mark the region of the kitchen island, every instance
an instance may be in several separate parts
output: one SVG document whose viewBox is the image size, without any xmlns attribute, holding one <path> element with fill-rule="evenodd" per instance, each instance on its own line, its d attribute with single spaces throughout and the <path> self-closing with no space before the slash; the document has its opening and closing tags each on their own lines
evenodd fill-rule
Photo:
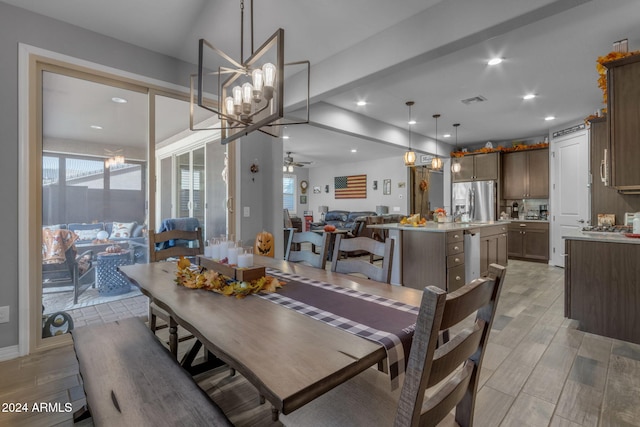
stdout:
<svg viewBox="0 0 640 427">
<path fill-rule="evenodd" d="M 640 344 L 640 239 L 628 237 L 621 233 L 583 232 L 578 231 L 565 236 L 565 253 L 567 257 L 565 264 L 565 317 L 579 321 L 579 329 L 583 331 Z"/>
<path fill-rule="evenodd" d="M 471 223 L 438 223 L 430 221 L 420 226 L 405 225 L 396 223 L 371 225 L 367 227 L 387 230 L 389 237 L 395 240 L 391 280 L 392 284 L 407 286 L 421 290 L 426 286 L 433 285 L 452 292 L 474 278 L 479 277 L 487 272 L 489 264 L 494 263 L 507 266 L 507 231 L 508 221 L 495 221 Z"/>
</svg>

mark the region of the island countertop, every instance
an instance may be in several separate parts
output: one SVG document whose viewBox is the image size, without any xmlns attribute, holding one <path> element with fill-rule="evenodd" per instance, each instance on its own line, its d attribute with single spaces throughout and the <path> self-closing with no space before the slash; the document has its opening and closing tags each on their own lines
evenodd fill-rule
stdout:
<svg viewBox="0 0 640 427">
<path fill-rule="evenodd" d="M 633 238 L 625 236 L 624 233 L 606 232 L 575 231 L 561 237 L 566 240 L 578 240 L 598 242 L 611 243 L 640 244 L 640 238 Z"/>
<path fill-rule="evenodd" d="M 496 221 L 476 222 L 462 223 L 458 222 L 442 223 L 438 223 L 431 221 L 429 221 L 423 225 L 418 226 L 406 225 L 398 223 L 378 224 L 368 225 L 367 228 L 374 228 L 392 230 L 427 232 L 446 232 L 460 230 L 474 229 L 498 225 L 508 225 L 511 221 Z"/>
</svg>

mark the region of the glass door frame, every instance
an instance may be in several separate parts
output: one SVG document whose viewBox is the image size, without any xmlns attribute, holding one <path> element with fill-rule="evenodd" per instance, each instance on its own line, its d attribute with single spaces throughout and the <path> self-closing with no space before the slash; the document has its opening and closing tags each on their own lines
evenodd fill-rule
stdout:
<svg viewBox="0 0 640 427">
<path fill-rule="evenodd" d="M 42 128 L 43 122 L 42 101 L 42 71 L 49 71 L 146 93 L 149 99 L 146 183 L 148 227 L 155 227 L 155 102 L 154 94 L 158 94 L 188 100 L 188 88 L 170 89 L 162 86 L 179 86 L 153 80 L 149 78 L 30 46 L 21 44 L 19 48 L 19 99 L 20 103 L 19 126 L 20 151 L 19 200 L 19 218 L 18 231 L 23 237 L 19 239 L 18 336 L 18 354 L 24 355 L 66 345 L 72 341 L 69 334 L 42 339 L 42 281 L 41 260 L 42 236 L 40 231 L 42 223 Z M 230 161 L 229 194 L 235 194 L 235 168 L 230 167 L 235 163 Z M 229 215 L 229 227 L 235 227 L 234 215 Z M 230 149 L 230 157 L 235 158 L 235 143 Z"/>
</svg>

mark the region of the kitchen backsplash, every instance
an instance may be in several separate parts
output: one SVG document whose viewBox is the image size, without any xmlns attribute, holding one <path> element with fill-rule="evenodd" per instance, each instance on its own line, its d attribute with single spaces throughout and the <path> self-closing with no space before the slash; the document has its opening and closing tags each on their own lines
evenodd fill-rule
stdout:
<svg viewBox="0 0 640 427">
<path fill-rule="evenodd" d="M 522 219 L 537 219 L 546 220 L 544 208 L 546 205 L 546 215 L 550 212 L 549 199 L 519 199 L 517 200 L 501 200 L 501 205 L 499 211 L 499 213 L 505 212 L 510 219 L 511 217 L 513 202 L 518 202 L 519 218 Z"/>
</svg>

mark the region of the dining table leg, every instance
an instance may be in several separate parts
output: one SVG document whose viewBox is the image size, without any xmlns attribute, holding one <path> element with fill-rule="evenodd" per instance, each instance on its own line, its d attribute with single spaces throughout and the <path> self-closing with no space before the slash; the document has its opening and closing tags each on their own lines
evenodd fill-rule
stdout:
<svg viewBox="0 0 640 427">
<path fill-rule="evenodd" d="M 169 345 L 170 351 L 173 356 L 177 361 L 178 338 L 177 330 L 178 328 L 177 322 L 171 316 L 169 319 Z"/>
</svg>

